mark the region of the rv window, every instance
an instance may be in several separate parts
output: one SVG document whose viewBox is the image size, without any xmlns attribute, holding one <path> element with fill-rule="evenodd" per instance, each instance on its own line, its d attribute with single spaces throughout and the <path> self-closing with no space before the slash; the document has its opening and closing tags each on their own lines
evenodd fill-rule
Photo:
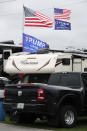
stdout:
<svg viewBox="0 0 87 131">
<path fill-rule="evenodd" d="M 84 72 L 87 72 L 87 68 L 84 68 Z"/>
<path fill-rule="evenodd" d="M 70 65 L 70 59 L 65 58 L 63 59 L 62 60 L 62 64 L 65 65 Z"/>
<path fill-rule="evenodd" d="M 9 55 L 10 57 L 10 52 L 4 52 L 4 59 L 8 59 Z"/>
</svg>

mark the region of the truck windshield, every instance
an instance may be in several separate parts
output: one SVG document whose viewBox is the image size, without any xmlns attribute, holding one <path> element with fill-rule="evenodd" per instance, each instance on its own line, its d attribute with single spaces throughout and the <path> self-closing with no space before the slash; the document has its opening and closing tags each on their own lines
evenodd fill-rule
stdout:
<svg viewBox="0 0 87 131">
<path fill-rule="evenodd" d="M 65 86 L 73 88 L 77 88 L 81 87 L 80 76 L 80 74 L 78 73 L 71 73 L 73 74 L 68 73 L 62 74 L 64 73 L 55 73 L 53 74 L 52 74 L 48 82 L 48 84 L 61 86 Z"/>
<path fill-rule="evenodd" d="M 48 81 L 50 74 L 28 74 L 30 75 L 26 74 L 28 75 L 24 75 L 21 81 L 21 83 L 43 83 L 47 84 L 48 82 Z"/>
</svg>

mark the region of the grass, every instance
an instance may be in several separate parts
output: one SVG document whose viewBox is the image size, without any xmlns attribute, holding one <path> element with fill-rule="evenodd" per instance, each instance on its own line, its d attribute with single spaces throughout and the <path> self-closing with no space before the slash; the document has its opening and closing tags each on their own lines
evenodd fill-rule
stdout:
<svg viewBox="0 0 87 131">
<path fill-rule="evenodd" d="M 42 121 L 38 120 L 33 124 L 18 124 L 15 122 L 10 121 L 9 117 L 7 115 L 5 121 L 1 122 L 7 124 L 12 124 L 18 126 L 19 125 L 23 126 L 27 126 L 28 127 L 29 126 L 30 127 L 42 129 L 46 129 L 54 131 L 69 131 L 67 130 L 72 131 L 87 131 L 87 117 L 84 118 L 80 118 L 77 123 L 76 127 L 72 128 L 58 128 L 52 127 L 47 125 L 47 121 Z"/>
</svg>

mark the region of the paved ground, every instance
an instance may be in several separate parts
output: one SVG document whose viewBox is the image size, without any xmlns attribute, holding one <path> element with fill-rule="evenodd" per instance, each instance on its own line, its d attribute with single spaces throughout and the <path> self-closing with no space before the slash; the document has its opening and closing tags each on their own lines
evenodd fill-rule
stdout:
<svg viewBox="0 0 87 131">
<path fill-rule="evenodd" d="M 12 125 L 4 124 L 0 123 L 0 131 L 49 131 L 49 130 L 41 129 L 28 127 L 24 126 Z M 50 131 L 51 131 L 52 130 L 50 130 Z"/>
</svg>

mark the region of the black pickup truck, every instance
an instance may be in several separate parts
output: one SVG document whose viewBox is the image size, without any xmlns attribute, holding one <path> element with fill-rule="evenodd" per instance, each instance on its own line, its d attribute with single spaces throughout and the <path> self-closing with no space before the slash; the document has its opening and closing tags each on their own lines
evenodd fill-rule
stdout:
<svg viewBox="0 0 87 131">
<path fill-rule="evenodd" d="M 8 112 L 12 120 L 17 120 L 20 122 L 27 120 L 27 121 L 31 123 L 35 121 L 36 119 L 37 118 L 46 119 L 48 120 L 48 124 L 57 126 L 60 125 L 63 127 L 71 127 L 75 126 L 77 119 L 78 116 L 86 116 L 87 114 L 87 74 L 85 73 L 71 72 L 65 72 L 67 73 L 62 73 L 42 74 L 30 74 L 24 75 L 24 76 L 19 84 L 15 84 L 6 86 L 4 90 L 4 99 L 3 106 L 6 112 Z"/>
</svg>

